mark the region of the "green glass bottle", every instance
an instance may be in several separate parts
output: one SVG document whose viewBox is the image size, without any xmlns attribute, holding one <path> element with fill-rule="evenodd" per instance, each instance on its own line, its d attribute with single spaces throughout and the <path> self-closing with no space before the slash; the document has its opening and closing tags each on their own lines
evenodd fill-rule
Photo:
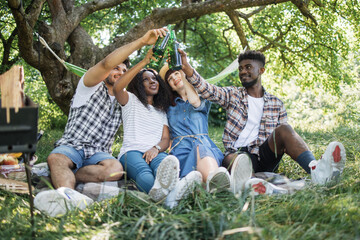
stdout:
<svg viewBox="0 0 360 240">
<path fill-rule="evenodd" d="M 170 33 L 171 31 L 169 30 L 166 35 L 166 36 L 162 38 L 160 36 L 157 40 L 153 48 L 153 56 L 159 61 L 155 61 L 151 60 L 149 67 L 159 71 L 162 65 L 163 60 L 167 49 L 170 38 Z M 171 27 L 169 26 L 166 28 L 170 29 Z"/>
<path fill-rule="evenodd" d="M 170 42 L 171 41 L 169 49 L 170 57 L 170 61 L 169 68 L 173 70 L 181 70 L 182 68 L 182 63 L 181 56 L 178 50 L 179 46 L 179 44 L 176 40 L 176 37 L 175 32 L 173 29 L 171 32 Z"/>
</svg>

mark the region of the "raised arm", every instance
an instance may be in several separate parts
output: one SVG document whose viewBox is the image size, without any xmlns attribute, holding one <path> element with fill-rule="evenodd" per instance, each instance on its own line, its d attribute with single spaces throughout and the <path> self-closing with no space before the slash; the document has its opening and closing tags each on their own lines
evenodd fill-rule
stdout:
<svg viewBox="0 0 360 240">
<path fill-rule="evenodd" d="M 139 62 L 129 70 L 120 77 L 115 83 L 113 88 L 113 92 L 118 102 L 123 106 L 127 104 L 129 98 L 126 89 L 125 89 L 127 86 L 138 73 L 139 71 L 145 67 L 149 63 L 152 56 L 152 49 L 149 49 L 148 53 L 147 54 L 144 59 Z"/>
<path fill-rule="evenodd" d="M 150 45 L 154 44 L 159 36 L 164 37 L 166 34 L 167 29 L 163 28 L 159 28 L 161 29 L 156 29 L 150 30 L 142 37 L 138 39 L 115 50 L 94 66 L 89 69 L 86 73 L 84 77 L 84 82 L 85 86 L 90 87 L 95 86 L 106 78 L 109 74 L 112 69 L 126 60 L 128 56 L 138 49 L 146 45 Z"/>
<path fill-rule="evenodd" d="M 234 88 L 230 87 L 219 87 L 209 83 L 200 76 L 187 61 L 187 56 L 185 52 L 180 49 L 178 49 L 181 55 L 182 61 L 182 69 L 185 74 L 188 81 L 196 90 L 200 95 L 203 98 L 218 104 L 226 109 L 230 103 L 230 99 L 233 94 Z"/>
<path fill-rule="evenodd" d="M 201 102 L 200 98 L 198 94 L 195 90 L 193 86 L 189 83 L 184 74 L 182 71 L 180 71 L 182 75 L 182 79 L 184 83 L 184 87 L 186 92 L 187 98 L 189 102 L 192 106 L 196 108 L 200 106 Z"/>
</svg>

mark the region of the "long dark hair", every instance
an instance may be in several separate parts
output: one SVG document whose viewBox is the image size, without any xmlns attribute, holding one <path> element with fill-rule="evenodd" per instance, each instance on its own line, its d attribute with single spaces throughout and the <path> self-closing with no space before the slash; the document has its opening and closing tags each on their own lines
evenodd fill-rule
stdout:
<svg viewBox="0 0 360 240">
<path fill-rule="evenodd" d="M 161 78 L 156 71 L 150 68 L 146 68 L 148 69 L 142 69 L 134 78 L 129 84 L 126 90 L 134 94 L 142 103 L 145 107 L 148 107 L 147 97 L 146 95 L 144 86 L 143 81 L 144 81 L 143 77 L 143 73 L 146 71 L 153 73 L 157 80 L 159 84 L 159 88 L 158 92 L 154 97 L 153 102 L 153 106 L 157 109 L 166 112 L 168 109 L 170 105 L 170 90 L 169 88 L 164 82 Z"/>
<path fill-rule="evenodd" d="M 168 78 L 169 78 L 171 74 L 175 72 L 175 70 L 169 69 L 166 73 L 164 79 L 165 77 L 164 81 L 170 90 L 170 102 L 171 106 L 176 106 L 175 98 L 180 97 L 180 96 L 176 91 L 172 90 L 171 86 L 169 85 Z"/>
</svg>

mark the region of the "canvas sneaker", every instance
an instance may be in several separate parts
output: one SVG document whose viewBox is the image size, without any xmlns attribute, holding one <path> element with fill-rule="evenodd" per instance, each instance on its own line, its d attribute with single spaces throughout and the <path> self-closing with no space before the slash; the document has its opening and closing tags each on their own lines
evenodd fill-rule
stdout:
<svg viewBox="0 0 360 240">
<path fill-rule="evenodd" d="M 250 190 L 252 195 L 262 195 L 267 194 L 265 195 L 278 194 L 284 194 L 289 193 L 289 191 L 283 188 L 277 186 L 265 180 L 258 178 L 252 178 L 245 182 L 245 189 Z"/>
<path fill-rule="evenodd" d="M 346 155 L 344 146 L 339 142 L 331 142 L 328 146 L 325 152 L 322 156 L 318 161 L 314 160 L 309 163 L 311 174 L 311 178 L 312 182 L 316 184 L 323 185 L 328 183 L 333 180 L 338 180 L 344 168 L 346 160 Z"/>
<path fill-rule="evenodd" d="M 61 187 L 55 190 L 49 190 L 38 193 L 34 199 L 34 206 L 38 209 L 48 214 L 49 216 L 54 217 L 61 216 L 65 214 L 69 211 L 73 210 L 77 208 L 84 210 L 85 208 L 93 203 L 92 199 L 72 189 L 65 187 Z"/>
<path fill-rule="evenodd" d="M 214 171 L 209 174 L 206 183 L 206 190 L 211 193 L 217 191 L 221 191 L 228 190 L 230 187 L 230 177 L 229 173 L 226 168 L 223 167 L 219 167 Z"/>
<path fill-rule="evenodd" d="M 246 181 L 250 179 L 252 175 L 252 163 L 250 158 L 247 154 L 243 153 L 244 154 L 239 154 L 234 161 L 232 165 L 230 179 L 230 187 L 232 192 L 236 195 L 238 194 L 241 195 L 241 191 L 245 190 L 245 185 Z"/>
<path fill-rule="evenodd" d="M 202 181 L 202 174 L 198 171 L 191 171 L 177 183 L 175 189 L 170 192 L 165 201 L 165 206 L 172 208 L 178 205 L 178 201 L 179 201 L 184 198 L 185 198 L 192 192 L 196 185 L 200 185 Z"/>
<path fill-rule="evenodd" d="M 179 161 L 176 157 L 172 155 L 167 155 L 169 156 L 165 157 L 159 165 L 157 171 L 155 181 L 153 186 L 149 192 L 149 197 L 156 202 L 158 202 L 162 200 L 174 189 L 176 185 L 179 180 Z"/>
</svg>

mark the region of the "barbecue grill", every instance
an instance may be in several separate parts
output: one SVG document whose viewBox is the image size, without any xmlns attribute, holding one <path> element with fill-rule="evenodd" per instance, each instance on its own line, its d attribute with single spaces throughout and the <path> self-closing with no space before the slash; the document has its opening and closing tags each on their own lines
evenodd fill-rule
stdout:
<svg viewBox="0 0 360 240">
<path fill-rule="evenodd" d="M 14 108 L 10 108 L 10 123 L 7 123 L 7 112 L 5 108 L 0 108 L 0 153 L 22 152 L 24 155 L 24 161 L 29 191 L 30 208 L 31 218 L 31 223 L 34 227 L 33 210 L 34 210 L 33 203 L 33 198 L 31 184 L 31 174 L 29 166 L 30 156 L 35 153 L 36 149 L 37 139 L 38 109 L 38 106 L 31 101 L 27 96 L 25 99 L 25 106 L 20 108 L 16 113 Z"/>
</svg>

